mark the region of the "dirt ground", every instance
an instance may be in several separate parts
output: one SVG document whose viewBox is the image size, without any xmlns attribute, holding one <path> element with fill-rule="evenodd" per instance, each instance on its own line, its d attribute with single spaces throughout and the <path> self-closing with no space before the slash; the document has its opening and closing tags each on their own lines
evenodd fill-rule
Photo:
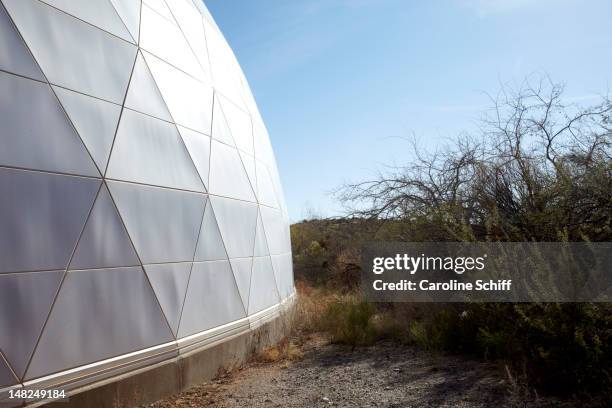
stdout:
<svg viewBox="0 0 612 408">
<path fill-rule="evenodd" d="M 320 338 L 315 338 L 306 344 L 303 357 L 297 361 L 282 360 L 270 363 L 254 362 L 239 370 L 147 406 L 155 408 L 212 407 L 223 408 L 260 407 L 483 407 L 527 406 L 548 407 L 559 406 L 558 402 L 543 399 L 526 401 L 520 400 L 511 389 L 499 368 L 463 358 L 443 356 L 433 356 L 416 349 L 387 343 L 379 343 L 374 346 L 352 350 L 346 346 L 332 345 Z"/>
</svg>

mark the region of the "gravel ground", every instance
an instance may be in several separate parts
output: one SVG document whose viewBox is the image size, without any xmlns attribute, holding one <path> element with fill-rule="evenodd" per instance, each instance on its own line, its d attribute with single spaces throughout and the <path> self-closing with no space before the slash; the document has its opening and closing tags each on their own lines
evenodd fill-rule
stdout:
<svg viewBox="0 0 612 408">
<path fill-rule="evenodd" d="M 297 362 L 253 363 L 238 371 L 150 405 L 155 408 L 210 407 L 226 408 L 253 407 L 421 407 L 450 407 L 559 406 L 554 401 L 518 402 L 509 395 L 507 383 L 496 367 L 458 357 L 433 356 L 413 348 L 402 347 L 389 343 L 380 343 L 375 346 L 353 350 L 349 347 L 327 344 L 319 339 L 308 344 L 303 358 Z"/>
</svg>

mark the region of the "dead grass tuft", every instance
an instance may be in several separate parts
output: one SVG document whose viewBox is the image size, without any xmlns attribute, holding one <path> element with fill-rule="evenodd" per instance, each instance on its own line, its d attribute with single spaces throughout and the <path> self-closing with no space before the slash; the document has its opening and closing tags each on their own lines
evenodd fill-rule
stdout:
<svg viewBox="0 0 612 408">
<path fill-rule="evenodd" d="M 287 363 L 300 360 L 303 357 L 304 353 L 300 345 L 291 339 L 288 338 L 273 346 L 268 347 L 264 349 L 255 356 L 255 361 L 262 363 L 272 363 L 283 362 Z"/>
</svg>

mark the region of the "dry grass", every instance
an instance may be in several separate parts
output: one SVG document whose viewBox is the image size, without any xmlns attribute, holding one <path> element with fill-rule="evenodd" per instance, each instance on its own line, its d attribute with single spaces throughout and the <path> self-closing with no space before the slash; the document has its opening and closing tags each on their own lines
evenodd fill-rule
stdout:
<svg viewBox="0 0 612 408">
<path fill-rule="evenodd" d="M 314 337 L 321 338 L 321 333 L 324 329 L 321 322 L 323 316 L 325 315 L 331 304 L 339 301 L 340 296 L 328 290 L 314 287 L 306 283 L 298 281 L 296 282 L 297 298 L 297 302 L 295 307 L 289 315 L 284 317 L 286 324 L 290 325 L 289 336 L 285 339 L 275 345 L 265 348 L 254 356 L 254 362 L 259 363 L 283 363 L 287 365 L 294 361 L 300 360 L 303 356 L 306 343 L 311 344 L 310 340 Z"/>
<path fill-rule="evenodd" d="M 304 352 L 300 345 L 291 338 L 288 338 L 275 345 L 264 349 L 255 356 L 255 362 L 265 363 L 290 362 L 301 360 L 304 355 Z"/>
<path fill-rule="evenodd" d="M 344 296 L 321 287 L 314 287 L 305 282 L 297 281 L 296 286 L 298 297 L 296 308 L 294 313 L 293 330 L 294 335 L 298 336 L 322 331 L 321 320 L 331 305 L 341 300 Z"/>
</svg>

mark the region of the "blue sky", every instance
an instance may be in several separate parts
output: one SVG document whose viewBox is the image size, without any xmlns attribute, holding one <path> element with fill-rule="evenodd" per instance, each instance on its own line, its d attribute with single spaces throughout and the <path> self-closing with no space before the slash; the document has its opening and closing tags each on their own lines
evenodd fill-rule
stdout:
<svg viewBox="0 0 612 408">
<path fill-rule="evenodd" d="M 518 81 L 535 72 L 547 72 L 554 80 L 566 83 L 566 97 L 589 104 L 612 87 L 612 33 L 610 29 L 611 1 L 448 0 L 444 1 L 374 0 L 206 0 L 207 5 L 234 51 L 247 77 L 271 136 L 292 221 L 300 220 L 310 212 L 325 216 L 341 214 L 341 209 L 329 192 L 345 182 L 365 180 L 387 165 L 400 164 L 410 160 L 408 138 L 415 137 L 421 145 L 431 148 L 444 144 L 460 132 L 473 130 L 488 102 L 485 92 L 496 93 L 501 82 Z"/>
</svg>

